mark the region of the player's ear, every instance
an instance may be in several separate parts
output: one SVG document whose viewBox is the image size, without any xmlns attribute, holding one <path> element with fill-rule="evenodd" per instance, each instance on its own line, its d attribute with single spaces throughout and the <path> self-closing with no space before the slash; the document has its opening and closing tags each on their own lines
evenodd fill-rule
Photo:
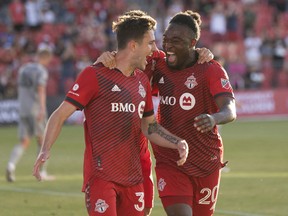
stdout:
<svg viewBox="0 0 288 216">
<path fill-rule="evenodd" d="M 197 43 L 197 40 L 196 39 L 192 39 L 190 45 L 190 47 L 195 47 Z"/>
<path fill-rule="evenodd" d="M 138 44 L 135 40 L 132 40 L 128 42 L 128 46 L 131 51 L 135 51 L 136 48 Z"/>
</svg>

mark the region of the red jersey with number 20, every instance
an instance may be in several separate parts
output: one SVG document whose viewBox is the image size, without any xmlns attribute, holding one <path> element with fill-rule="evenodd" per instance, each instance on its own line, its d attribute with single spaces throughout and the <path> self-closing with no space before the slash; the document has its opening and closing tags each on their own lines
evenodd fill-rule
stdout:
<svg viewBox="0 0 288 216">
<path fill-rule="evenodd" d="M 187 161 L 183 166 L 179 166 L 175 163 L 179 158 L 177 150 L 166 149 L 153 144 L 153 149 L 156 160 L 156 166 L 163 164 L 168 164 L 179 169 L 188 175 L 202 177 L 211 174 L 213 171 L 222 167 L 223 149 L 222 140 L 216 126 L 212 131 L 205 133 L 201 133 L 193 126 L 195 117 L 201 114 L 207 113 L 209 114 L 216 113 L 218 109 L 214 99 L 220 95 L 226 95 L 229 97 L 234 97 L 232 88 L 230 84 L 226 71 L 221 67 L 219 63 L 213 60 L 208 63 L 200 64 L 196 64 L 191 67 L 179 71 L 169 69 L 166 64 L 165 59 L 162 58 L 157 60 L 156 66 L 154 60 L 154 66 L 153 76 L 153 88 L 159 90 L 160 99 L 160 103 L 158 111 L 158 120 L 160 124 L 171 132 L 184 139 L 188 142 L 189 148 L 189 153 Z M 151 69 L 153 69 L 153 60 Z"/>
<path fill-rule="evenodd" d="M 135 70 L 133 75 L 126 77 L 117 69 L 111 70 L 99 64 L 95 66 L 89 66 L 82 71 L 71 90 L 67 94 L 65 100 L 80 109 L 84 109 L 85 119 L 84 127 L 85 131 L 85 140 L 86 146 L 84 156 L 84 180 L 83 189 L 88 181 L 96 177 L 119 184 L 123 186 L 131 186 L 143 182 L 140 160 L 140 142 L 143 135 L 141 131 L 141 121 L 142 117 L 153 115 L 153 108 L 150 83 L 146 75 L 139 70 Z"/>
</svg>

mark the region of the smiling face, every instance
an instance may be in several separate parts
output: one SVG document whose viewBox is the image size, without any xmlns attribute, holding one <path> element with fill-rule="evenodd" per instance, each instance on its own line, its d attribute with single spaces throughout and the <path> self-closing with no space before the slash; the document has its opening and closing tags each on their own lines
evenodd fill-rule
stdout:
<svg viewBox="0 0 288 216">
<path fill-rule="evenodd" d="M 133 61 L 135 68 L 139 68 L 141 70 L 145 70 L 147 62 L 146 59 L 147 55 L 148 56 L 154 51 L 157 49 L 155 41 L 155 37 L 154 32 L 153 30 L 150 30 L 145 33 L 142 41 L 136 42 L 135 50 L 135 54 L 133 60 Z"/>
<path fill-rule="evenodd" d="M 166 62 L 168 66 L 169 67 L 173 69 L 184 69 L 194 59 L 190 59 L 190 53 L 191 49 L 194 49 L 196 42 L 196 40 L 194 39 L 192 30 L 188 27 L 184 25 L 181 25 L 172 23 L 168 26 L 163 35 L 163 49 L 166 54 Z"/>
</svg>

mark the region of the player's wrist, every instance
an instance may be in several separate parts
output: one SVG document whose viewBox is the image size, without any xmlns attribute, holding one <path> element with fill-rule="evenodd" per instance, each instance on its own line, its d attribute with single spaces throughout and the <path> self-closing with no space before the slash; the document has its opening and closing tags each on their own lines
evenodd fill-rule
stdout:
<svg viewBox="0 0 288 216">
<path fill-rule="evenodd" d="M 218 125 L 218 123 L 217 118 L 213 115 L 210 116 L 212 126 L 214 127 L 214 126 Z"/>
</svg>

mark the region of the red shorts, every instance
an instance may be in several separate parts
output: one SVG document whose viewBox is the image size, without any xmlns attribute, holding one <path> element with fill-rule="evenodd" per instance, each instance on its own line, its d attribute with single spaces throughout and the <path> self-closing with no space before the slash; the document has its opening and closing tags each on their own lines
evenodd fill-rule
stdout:
<svg viewBox="0 0 288 216">
<path fill-rule="evenodd" d="M 100 179 L 95 179 L 94 181 L 86 185 L 85 194 L 85 198 L 86 206 L 89 216 L 112 216 L 123 215 L 144 216 L 144 191 L 142 183 L 134 186 L 128 187 L 124 187 L 119 185 L 112 182 L 108 182 Z"/>
<path fill-rule="evenodd" d="M 145 197 L 145 207 L 147 208 L 151 208 L 153 207 L 154 193 L 154 185 L 152 173 L 152 163 L 149 150 L 147 144 L 144 146 L 142 146 L 140 158 L 142 170 L 143 177 L 144 181 L 143 182 Z"/>
<path fill-rule="evenodd" d="M 165 209 L 168 206 L 179 203 L 184 203 L 190 205 L 193 211 L 193 216 L 208 216 L 212 215 L 215 209 L 218 193 L 221 173 L 220 170 L 217 170 L 208 176 L 204 177 L 195 177 L 189 176 L 185 174 L 174 168 L 164 165 L 162 165 L 155 168 L 157 177 L 157 185 L 160 198 Z"/>
</svg>

